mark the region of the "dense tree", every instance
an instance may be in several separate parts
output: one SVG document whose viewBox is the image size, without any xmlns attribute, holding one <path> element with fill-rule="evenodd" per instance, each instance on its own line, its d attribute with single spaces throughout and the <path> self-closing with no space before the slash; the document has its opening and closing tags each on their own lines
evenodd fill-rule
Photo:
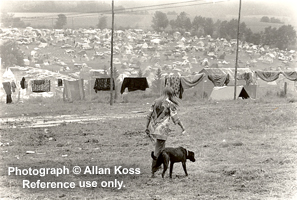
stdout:
<svg viewBox="0 0 297 200">
<path fill-rule="evenodd" d="M 160 68 L 159 67 L 155 75 L 155 78 L 152 83 L 152 88 L 153 92 L 160 92 L 161 85 L 162 83 L 162 72 Z"/>
<path fill-rule="evenodd" d="M 195 16 L 195 17 L 192 22 L 192 26 L 193 30 L 197 30 L 196 31 L 200 28 L 202 27 L 204 30 L 205 22 L 205 18 L 204 18 L 201 16 Z"/>
<path fill-rule="evenodd" d="M 268 45 L 274 47 L 276 47 L 280 49 L 284 49 L 288 48 L 288 47 L 296 44 L 296 31 L 295 31 L 293 26 L 289 25 L 284 25 L 279 28 L 278 29 L 274 27 L 273 29 L 271 26 L 266 28 L 261 39 L 263 44 Z"/>
<path fill-rule="evenodd" d="M 273 17 L 271 17 L 270 20 L 271 23 L 282 23 L 281 20 Z"/>
<path fill-rule="evenodd" d="M 181 12 L 177 17 L 176 21 L 175 19 L 175 24 L 178 30 L 181 31 L 190 31 L 192 27 L 191 21 L 189 17 L 187 17 L 187 13 L 183 12 Z"/>
<path fill-rule="evenodd" d="M 260 20 L 260 22 L 264 22 L 269 23 L 270 22 L 270 18 L 266 16 L 263 16 Z"/>
<path fill-rule="evenodd" d="M 21 20 L 22 19 L 18 17 L 14 17 L 14 14 L 8 14 L 8 13 L 4 11 L 5 12 L 1 12 L 1 23 L 2 23 L 4 27 L 11 27 L 22 28 L 26 26 L 28 26 Z"/>
<path fill-rule="evenodd" d="M 176 29 L 176 25 L 175 20 L 174 21 L 173 19 L 169 21 L 169 23 L 171 27 L 172 30 L 175 30 Z"/>
<path fill-rule="evenodd" d="M 261 34 L 259 33 L 253 33 L 255 34 L 251 34 L 249 39 L 247 41 L 256 45 L 259 45 L 261 42 Z"/>
<path fill-rule="evenodd" d="M 212 19 L 211 18 L 207 18 L 205 19 L 205 23 L 204 30 L 206 35 L 213 35 L 214 29 L 214 23 Z"/>
<path fill-rule="evenodd" d="M 60 29 L 62 29 L 67 23 L 67 18 L 64 14 L 60 14 L 59 13 L 58 18 L 56 22 L 55 28 Z"/>
<path fill-rule="evenodd" d="M 9 40 L 0 45 L 0 55 L 2 59 L 1 62 L 2 65 L 1 66 L 5 68 L 8 67 L 16 65 L 23 65 L 24 63 L 23 58 L 24 60 L 24 55 L 22 51 L 20 49 L 16 41 L 12 40 Z"/>
<path fill-rule="evenodd" d="M 97 25 L 97 28 L 102 29 L 108 28 L 107 27 L 107 17 L 105 16 L 101 17 L 100 16 L 99 21 Z"/>
<path fill-rule="evenodd" d="M 168 26 L 169 22 L 169 21 L 166 14 L 162 12 L 158 11 L 156 11 L 153 17 L 152 22 L 152 28 L 156 31 L 162 31 Z"/>
<path fill-rule="evenodd" d="M 296 31 L 295 31 L 293 26 L 289 25 L 282 25 L 277 31 L 276 36 L 277 34 L 277 39 L 275 45 L 280 49 L 285 49 L 289 47 L 291 45 L 295 45 L 296 43 Z"/>
<path fill-rule="evenodd" d="M 138 77 L 142 77 L 143 75 L 143 71 L 142 73 L 141 67 L 138 72 Z"/>
<path fill-rule="evenodd" d="M 277 36 L 276 34 L 277 30 L 275 27 L 273 29 L 270 25 L 269 27 L 265 28 L 264 33 L 261 39 L 261 42 L 265 45 L 269 45 L 271 46 L 276 42 Z"/>
</svg>

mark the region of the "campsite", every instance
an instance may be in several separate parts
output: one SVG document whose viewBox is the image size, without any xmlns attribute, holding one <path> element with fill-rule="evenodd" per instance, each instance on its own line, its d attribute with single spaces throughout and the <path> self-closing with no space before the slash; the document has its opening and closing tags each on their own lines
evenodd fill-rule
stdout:
<svg viewBox="0 0 297 200">
<path fill-rule="evenodd" d="M 238 67 L 235 73 L 236 51 L 237 40 L 222 38 L 213 38 L 209 35 L 199 37 L 186 33 L 174 32 L 173 34 L 140 29 L 115 30 L 114 35 L 113 60 L 113 79 L 110 79 L 111 53 L 111 29 L 79 28 L 52 29 L 28 27 L 24 28 L 1 28 L 0 34 L 1 42 L 15 40 L 24 55 L 24 65 L 1 68 L 0 107 L 0 199 L 146 199 L 150 200 L 185 199 L 247 199 L 292 200 L 297 199 L 297 161 L 296 157 L 297 149 L 297 76 L 296 51 L 289 49 L 283 50 L 239 41 Z M 154 178 L 151 177 L 151 152 L 155 147 L 145 132 L 146 119 L 152 104 L 160 96 L 165 85 L 173 88 L 179 103 L 178 114 L 186 129 L 186 134 L 181 134 L 181 128 L 171 123 L 170 130 L 166 146 L 171 147 L 181 146 L 195 152 L 196 162 L 187 162 L 188 176 L 185 176 L 181 163 L 174 164 L 173 179 L 169 178 L 168 170 L 163 180 L 159 170 Z M 7 92 L 3 83 L 16 83 L 16 87 L 11 93 L 12 103 L 7 103 Z M 27 81 L 27 86 L 23 88 L 22 77 Z M 173 80 L 178 80 L 178 87 L 174 86 Z"/>
</svg>

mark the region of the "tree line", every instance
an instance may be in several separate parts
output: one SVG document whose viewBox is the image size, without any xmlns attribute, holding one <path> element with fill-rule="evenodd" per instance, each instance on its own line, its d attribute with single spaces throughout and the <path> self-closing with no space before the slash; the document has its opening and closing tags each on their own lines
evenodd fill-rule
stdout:
<svg viewBox="0 0 297 200">
<path fill-rule="evenodd" d="M 260 20 L 260 22 L 271 23 L 276 23 L 283 24 L 283 22 L 281 20 L 274 17 L 270 17 L 270 18 L 267 16 L 263 16 Z"/>
<path fill-rule="evenodd" d="M 224 20 L 219 20 L 215 21 L 211 18 L 208 18 L 200 16 L 195 16 L 192 21 L 185 12 L 181 12 L 175 19 L 170 20 L 167 18 L 167 14 L 157 10 L 154 14 L 152 21 L 152 28 L 156 31 L 161 32 L 159 31 L 179 32 L 183 35 L 187 32 L 191 32 L 191 35 L 199 37 L 209 35 L 213 38 L 224 38 L 228 40 L 235 39 L 237 38 L 238 19 L 231 19 L 230 21 Z M 269 26 L 259 33 L 253 33 L 251 29 L 243 22 L 241 22 L 239 28 L 240 32 L 239 39 L 242 41 L 259 45 L 269 45 L 272 47 L 276 47 L 280 49 L 293 48 L 296 43 L 296 32 L 293 26 L 289 25 L 284 25 L 278 28 L 273 28 Z"/>
</svg>

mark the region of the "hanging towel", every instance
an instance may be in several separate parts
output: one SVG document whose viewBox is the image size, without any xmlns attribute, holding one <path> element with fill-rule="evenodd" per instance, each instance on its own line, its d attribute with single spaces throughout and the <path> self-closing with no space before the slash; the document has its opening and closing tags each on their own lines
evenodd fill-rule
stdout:
<svg viewBox="0 0 297 200">
<path fill-rule="evenodd" d="M 97 94 L 97 91 L 103 90 L 101 91 L 106 91 L 110 90 L 110 79 L 112 78 L 96 78 L 95 85 L 94 83 L 94 88 L 93 88 Z M 115 90 L 115 84 L 113 79 L 113 90 Z"/>
<path fill-rule="evenodd" d="M 129 93 L 130 92 L 134 91 L 139 90 L 145 91 L 147 87 L 148 89 L 149 87 L 146 77 L 125 77 L 122 84 L 121 89 L 121 93 L 122 95 L 126 87 L 127 88 L 128 88 Z"/>
</svg>

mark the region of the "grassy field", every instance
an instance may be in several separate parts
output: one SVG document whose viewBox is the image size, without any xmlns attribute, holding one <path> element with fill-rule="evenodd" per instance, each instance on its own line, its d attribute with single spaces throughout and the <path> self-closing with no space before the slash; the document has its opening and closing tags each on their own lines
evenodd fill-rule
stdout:
<svg viewBox="0 0 297 200">
<path fill-rule="evenodd" d="M 173 173 L 173 180 L 168 179 L 168 171 L 164 180 L 158 172 L 156 178 L 150 178 L 150 168 L 151 162 L 150 153 L 154 147 L 144 133 L 145 115 L 154 97 L 145 98 L 141 95 L 131 93 L 132 100 L 125 103 L 117 103 L 111 106 L 106 103 L 98 103 L 90 101 L 70 103 L 49 100 L 26 102 L 22 104 L 1 105 L 1 119 L 12 116 L 16 121 L 1 124 L 0 143 L 1 141 L 0 194 L 1 199 L 269 199 L 274 200 L 293 199 L 297 193 L 296 184 L 297 122 L 296 103 L 291 103 L 285 98 L 263 98 L 256 100 L 244 100 L 216 102 L 212 101 L 204 101 L 191 98 L 182 101 L 179 110 L 180 117 L 187 129 L 187 135 L 181 135 L 179 127 L 172 125 L 170 134 L 166 146 L 182 146 L 196 153 L 196 163 L 187 162 L 189 176 L 185 177 L 180 163 L 176 164 Z M 29 168 L 39 169 L 44 167 L 59 168 L 64 167 L 71 169 L 75 166 L 80 166 L 83 170 L 88 166 L 95 166 L 111 169 L 111 173 L 98 175 L 90 174 L 75 175 L 71 172 L 57 177 L 53 175 L 39 176 L 24 176 L 8 175 L 8 167 Z M 103 121 L 94 121 L 87 123 L 63 123 L 58 126 L 42 128 L 18 128 L 24 118 L 34 118 L 34 116 L 50 116 L 72 115 L 85 115 L 110 116 Z M 49 182 L 74 182 L 77 186 L 73 189 L 22 189 L 22 180 Z M 141 174 L 114 174 L 114 166 L 122 166 L 126 168 L 139 169 Z M 119 189 L 119 185 L 112 185 L 103 188 L 100 184 L 104 181 L 111 181 L 115 184 L 115 180 L 122 181 L 125 186 Z M 78 187 L 81 181 L 94 181 L 99 185 L 89 188 Z M 16 128 L 7 128 L 14 124 Z M 142 113 L 138 118 L 135 113 Z M 120 119 L 116 116 L 127 116 Z M 33 150 L 33 154 L 25 153 Z"/>
<path fill-rule="evenodd" d="M 271 92 L 274 88 L 259 88 L 257 100 L 215 101 L 204 100 L 192 94 L 183 98 L 178 112 L 187 130 L 187 135 L 181 135 L 181 130 L 172 124 L 169 138 L 166 145 L 173 147 L 182 146 L 195 152 L 197 162 L 187 164 L 189 176 L 185 177 L 180 163 L 175 165 L 172 181 L 167 175 L 163 180 L 159 172 L 156 178 L 150 178 L 151 159 L 150 154 L 154 147 L 144 132 L 145 124 L 145 116 L 157 94 L 138 92 L 129 93 L 122 99 L 118 99 L 113 106 L 109 106 L 109 92 L 101 93 L 91 99 L 86 96 L 86 101 L 66 102 L 59 98 L 33 98 L 22 103 L 6 104 L 1 101 L 0 110 L 0 199 L 7 199 L 170 199 L 244 199 L 293 200 L 297 193 L 296 182 L 297 125 L 296 100 L 292 97 L 282 98 Z M 64 166 L 70 170 L 69 174 L 57 176 L 52 175 L 40 176 L 24 176 L 8 175 L 8 167 L 17 167 L 21 169 L 61 168 Z M 92 118 L 96 116 L 102 120 L 85 122 L 62 122 L 57 126 L 28 128 L 28 126 L 36 122 L 37 117 L 46 123 L 49 118 L 58 121 L 64 115 L 70 117 L 82 116 Z M 33 189 L 23 188 L 23 180 L 50 182 L 74 182 L 76 187 L 72 189 Z M 64 54 L 64 49 L 60 49 L 62 42 L 39 50 L 40 55 L 50 53 L 51 61 L 54 56 L 65 62 L 73 72 L 79 69 L 74 69 L 72 58 Z M 71 170 L 75 166 L 80 166 L 84 171 L 88 165 L 111 169 L 111 174 L 73 174 Z M 78 63 L 86 63 L 92 68 L 103 69 L 104 65 L 109 66 L 109 56 L 104 59 L 84 60 L 74 59 Z M 277 60 L 272 65 L 258 62 L 253 70 L 282 66 L 293 67 L 295 63 L 284 64 Z M 130 169 L 139 169 L 140 174 L 115 174 L 113 169 L 117 166 Z M 243 52 L 239 52 L 240 67 L 251 59 Z M 80 187 L 82 181 L 95 181 L 96 186 L 88 188 Z M 226 59 L 231 64 L 226 67 L 234 67 L 235 54 L 227 54 Z M 41 67 L 53 71 L 58 71 L 61 66 L 53 65 Z M 28 55 L 36 44 L 21 47 Z M 193 52 L 189 57 L 203 58 L 203 52 Z M 141 64 L 141 69 L 154 64 L 154 60 Z M 173 63 L 161 57 L 160 65 Z M 201 71 L 201 66 L 193 66 L 193 71 Z M 91 58 L 95 50 L 88 50 L 87 55 Z M 104 181 L 111 181 L 109 187 L 103 187 Z M 210 60 L 211 65 L 218 60 Z"/>
</svg>

